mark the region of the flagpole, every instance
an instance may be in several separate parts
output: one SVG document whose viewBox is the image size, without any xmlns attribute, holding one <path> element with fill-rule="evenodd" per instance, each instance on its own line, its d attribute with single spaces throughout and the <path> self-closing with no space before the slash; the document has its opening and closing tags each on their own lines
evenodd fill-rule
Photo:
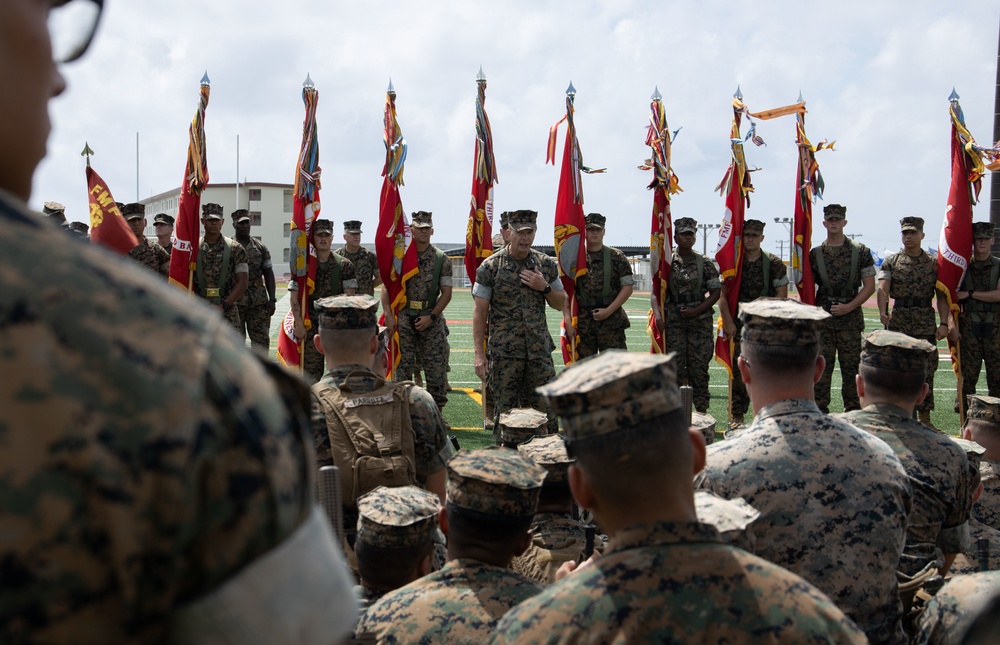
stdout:
<svg viewBox="0 0 1000 645">
<path fill-rule="evenodd" d="M 996 231 L 1000 226 L 1000 172 L 993 172 L 991 180 L 991 202 L 989 218 L 994 230 L 994 243 L 990 251 L 995 254 L 1000 252 L 1000 242 L 996 235 Z M 993 134 L 993 142 L 1000 141 L 1000 35 L 998 35 L 998 49 L 996 71 L 995 108 Z"/>
</svg>

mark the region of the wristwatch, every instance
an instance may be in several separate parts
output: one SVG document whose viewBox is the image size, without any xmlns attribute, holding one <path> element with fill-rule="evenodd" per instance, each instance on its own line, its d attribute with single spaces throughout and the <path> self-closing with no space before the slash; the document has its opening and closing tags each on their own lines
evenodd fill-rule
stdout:
<svg viewBox="0 0 1000 645">
<path fill-rule="evenodd" d="M 545 295 L 549 294 L 552 290 L 552 289 L 551 285 L 547 284 L 544 290 L 542 291 L 543 295 Z"/>
</svg>

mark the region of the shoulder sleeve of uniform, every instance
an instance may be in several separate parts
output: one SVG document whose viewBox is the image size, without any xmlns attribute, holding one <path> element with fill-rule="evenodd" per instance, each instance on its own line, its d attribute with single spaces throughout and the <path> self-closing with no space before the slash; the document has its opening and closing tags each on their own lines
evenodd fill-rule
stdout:
<svg viewBox="0 0 1000 645">
<path fill-rule="evenodd" d="M 414 430 L 417 477 L 421 483 L 426 481 L 427 476 L 443 469 L 453 453 L 452 447 L 445 433 L 444 424 L 438 408 L 429 392 L 418 386 L 411 386 L 409 395 L 411 424 Z"/>
<path fill-rule="evenodd" d="M 893 271 L 896 260 L 896 253 L 891 253 L 886 256 L 878 270 L 877 277 L 878 280 L 883 280 L 890 279 Z"/>
<path fill-rule="evenodd" d="M 353 262 L 345 258 L 341 257 L 341 280 L 354 279 L 356 276 L 356 271 Z"/>
<path fill-rule="evenodd" d="M 475 280 L 476 284 L 487 288 L 492 289 L 493 285 L 493 277 L 500 258 L 500 254 L 494 254 L 484 260 L 480 265 L 476 272 Z"/>
<path fill-rule="evenodd" d="M 540 269 L 547 281 L 553 288 L 557 290 L 562 288 L 561 281 L 559 278 L 559 271 L 558 266 L 555 261 L 549 256 L 543 253 L 535 251 L 538 254 Z M 558 288 L 556 286 L 558 282 Z"/>
<path fill-rule="evenodd" d="M 316 463 L 317 469 L 326 466 L 334 465 L 332 457 L 331 445 L 326 418 L 318 398 L 313 392 L 311 395 L 311 408 L 310 423 L 314 441 L 314 447 L 316 455 Z"/>
</svg>

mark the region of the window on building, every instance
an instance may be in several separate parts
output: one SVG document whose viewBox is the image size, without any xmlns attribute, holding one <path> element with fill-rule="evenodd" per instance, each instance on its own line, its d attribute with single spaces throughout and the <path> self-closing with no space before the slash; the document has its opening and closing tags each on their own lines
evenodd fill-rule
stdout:
<svg viewBox="0 0 1000 645">
<path fill-rule="evenodd" d="M 285 190 L 283 193 L 283 203 L 284 207 L 283 209 L 285 213 L 293 213 L 293 190 Z"/>
<path fill-rule="evenodd" d="M 283 237 L 287 238 L 290 237 L 290 223 L 284 223 L 283 226 Z"/>
<path fill-rule="evenodd" d="M 251 218 L 251 226 L 261 226 L 261 211 L 250 211 L 249 214 Z"/>
<path fill-rule="evenodd" d="M 283 261 L 287 264 L 290 260 L 290 249 L 289 247 L 285 247 L 284 249 L 283 247 Z"/>
<path fill-rule="evenodd" d="M 261 201 L 261 189 L 249 189 L 249 201 Z"/>
</svg>

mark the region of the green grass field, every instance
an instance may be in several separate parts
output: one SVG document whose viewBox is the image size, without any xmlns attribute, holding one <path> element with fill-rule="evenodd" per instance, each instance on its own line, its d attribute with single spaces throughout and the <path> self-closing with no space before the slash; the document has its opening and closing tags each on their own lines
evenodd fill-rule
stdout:
<svg viewBox="0 0 1000 645">
<path fill-rule="evenodd" d="M 472 330 L 471 325 L 473 306 L 472 297 L 468 289 L 459 289 L 455 294 L 446 311 L 450 332 L 451 351 L 449 380 L 453 390 L 449 395 L 449 403 L 444 409 L 445 419 L 450 423 L 463 448 L 472 448 L 492 444 L 492 434 L 482 431 L 482 411 L 480 395 L 472 390 L 481 386 L 473 368 Z M 953 408 L 956 380 L 948 357 L 946 344 L 942 341 L 939 345 L 941 360 L 935 379 L 936 408 L 932 413 L 932 420 L 936 427 L 951 434 L 959 434 L 959 419 Z M 633 326 L 625 332 L 629 351 L 648 352 L 650 344 L 646 326 L 649 299 L 648 294 L 635 294 L 624 306 Z M 727 372 L 721 365 L 713 362 L 710 367 L 710 386 L 712 398 L 709 412 L 720 422 L 718 428 L 720 432 L 727 417 Z M 558 347 L 552 356 L 558 373 L 563 367 L 562 355 L 558 348 L 560 314 L 547 307 L 549 329 Z M 278 309 L 272 323 L 272 357 L 276 350 L 277 327 L 288 308 L 288 295 L 279 300 Z M 843 411 L 839 394 L 841 381 L 839 367 L 834 372 L 831 412 Z M 866 332 L 880 327 L 876 308 L 865 309 Z M 279 289 L 278 294 L 288 293 L 283 289 Z"/>
</svg>

